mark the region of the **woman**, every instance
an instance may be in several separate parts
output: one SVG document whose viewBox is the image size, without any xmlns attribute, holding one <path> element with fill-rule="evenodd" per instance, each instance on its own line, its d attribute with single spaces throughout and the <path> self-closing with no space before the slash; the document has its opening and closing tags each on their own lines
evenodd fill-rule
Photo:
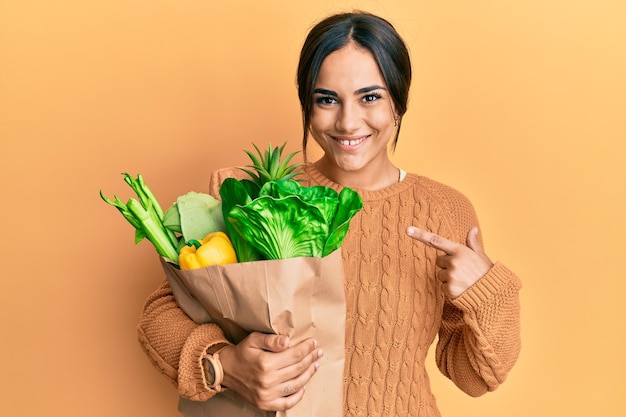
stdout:
<svg viewBox="0 0 626 417">
<path fill-rule="evenodd" d="M 347 13 L 328 17 L 311 30 L 302 49 L 298 71 L 298 90 L 303 113 L 304 151 L 309 135 L 322 147 L 323 157 L 303 168 L 309 185 L 324 185 L 339 190 L 345 186 L 359 191 L 365 206 L 354 218 L 343 244 L 346 303 L 346 358 L 344 374 L 344 416 L 439 416 L 425 368 L 426 353 L 437 335 L 436 359 L 439 369 L 466 393 L 475 397 L 500 386 L 519 355 L 519 279 L 501 263 L 493 263 L 482 249 L 477 217 L 469 201 L 458 192 L 433 180 L 400 170 L 391 161 L 387 150 L 396 144 L 406 107 L 412 71 L 407 48 L 390 23 L 368 13 Z M 220 385 L 210 387 L 213 376 L 205 373 L 214 366 L 201 358 L 215 359 L 216 351 L 224 373 L 221 386 L 232 390 L 262 410 L 285 410 L 294 406 L 305 394 L 305 386 L 317 369 L 324 349 L 311 339 L 292 346 L 288 337 L 253 333 L 237 345 L 231 345 L 214 324 L 196 325 L 177 306 L 166 280 L 147 302 L 138 328 L 142 345 L 157 367 L 177 385 L 181 396 L 195 400 L 207 400 L 220 389 Z M 231 169 L 213 173 L 211 191 L 215 195 L 223 178 L 240 174 Z"/>
</svg>

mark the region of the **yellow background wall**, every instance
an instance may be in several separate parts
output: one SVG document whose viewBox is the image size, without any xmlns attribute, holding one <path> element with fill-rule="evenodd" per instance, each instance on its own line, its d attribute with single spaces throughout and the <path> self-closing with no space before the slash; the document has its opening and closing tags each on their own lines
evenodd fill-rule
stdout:
<svg viewBox="0 0 626 417">
<path fill-rule="evenodd" d="M 0 4 L 0 264 L 0 414 L 6 416 L 176 416 L 176 390 L 151 367 L 136 342 L 135 327 L 142 303 L 163 276 L 151 245 L 134 245 L 131 227 L 97 196 L 99 190 L 126 198 L 131 195 L 120 172 L 142 173 L 165 207 L 188 190 L 205 191 L 209 172 L 221 166 L 247 163 L 242 149 L 288 140 L 291 151 L 300 148 L 300 121 L 294 81 L 298 50 L 310 25 L 330 13 L 360 7 L 391 19 L 411 47 L 415 73 L 411 99 L 395 160 L 407 170 L 428 175 L 464 191 L 476 205 L 490 257 L 500 259 L 523 277 L 523 352 L 516 367 L 500 390 L 479 399 L 468 398 L 432 369 L 433 386 L 444 416 L 625 416 L 626 338 L 624 320 L 626 225 L 626 4 L 623 0 L 437 1 L 267 1 L 153 0 L 69 1 L 3 0 Z"/>
</svg>

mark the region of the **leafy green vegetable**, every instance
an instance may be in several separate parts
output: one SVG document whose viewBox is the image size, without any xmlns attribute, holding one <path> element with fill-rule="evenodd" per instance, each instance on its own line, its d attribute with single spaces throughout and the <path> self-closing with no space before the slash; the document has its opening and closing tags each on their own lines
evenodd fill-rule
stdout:
<svg viewBox="0 0 626 417">
<path fill-rule="evenodd" d="M 223 218 L 227 220 L 229 212 L 236 206 L 244 206 L 252 202 L 254 198 L 258 197 L 259 188 L 256 184 L 249 180 L 238 180 L 234 178 L 227 178 L 222 184 L 219 191 L 222 202 L 222 208 Z M 249 243 L 246 239 L 230 222 L 226 221 L 226 229 L 235 250 L 239 262 L 247 262 L 261 259 L 261 255 L 257 249 Z"/>
<path fill-rule="evenodd" d="M 287 197 L 293 195 L 300 197 L 304 201 L 305 201 L 321 210 L 325 220 L 329 224 L 335 214 L 336 208 L 338 203 L 337 192 L 329 187 L 319 186 L 304 187 L 295 181 L 292 180 L 288 181 L 274 181 L 266 184 L 259 194 L 268 195 L 277 198 Z"/>
<path fill-rule="evenodd" d="M 323 245 L 319 237 L 327 234 L 327 226 L 319 209 L 302 201 L 299 197 L 293 196 L 277 199 L 267 196 L 257 198 L 250 205 L 233 207 L 229 215 L 229 220 L 235 229 L 239 233 L 267 259 L 282 259 L 303 256 L 321 256 Z"/>
<path fill-rule="evenodd" d="M 362 208 L 362 201 L 356 192 L 348 188 L 343 189 L 339 194 L 331 188 L 322 186 L 304 187 L 294 180 L 283 180 L 269 181 L 261 188 L 258 198 L 252 200 L 243 185 L 237 187 L 238 180 L 232 180 L 221 187 L 220 194 L 230 198 L 229 208 L 223 205 L 227 222 L 238 237 L 244 239 L 267 259 L 282 259 L 301 256 L 322 257 L 331 253 L 340 246 L 347 232 L 350 219 Z M 244 200 L 244 204 L 236 203 Z M 240 262 L 244 262 L 240 256 Z"/>
<path fill-rule="evenodd" d="M 304 187 L 293 178 L 302 173 L 297 170 L 302 164 L 288 164 L 297 152 L 291 153 L 281 160 L 281 156 L 287 143 L 279 147 L 271 147 L 263 154 L 255 144 L 257 155 L 245 150 L 252 162 L 247 168 L 240 168 L 252 178 L 240 180 L 229 178 L 224 181 L 220 188 L 223 216 L 226 221 L 226 228 L 240 263 L 264 259 L 280 259 L 303 256 L 310 257 L 324 257 L 340 247 L 348 229 L 350 220 L 362 207 L 361 197 L 354 191 L 346 187 L 339 193 L 329 187 L 320 186 Z"/>
<path fill-rule="evenodd" d="M 323 251 L 323 256 L 328 255 L 340 247 L 348 231 L 349 225 L 352 218 L 363 206 L 360 196 L 353 190 L 349 188 L 343 188 L 339 194 L 337 208 L 330 227 L 330 232 Z"/>
<path fill-rule="evenodd" d="M 202 240 L 207 234 L 218 231 L 226 232 L 226 229 L 220 201 L 208 194 L 193 192 L 193 191 L 178 197 L 176 202 L 165 211 L 163 223 L 168 229 L 182 234 L 184 242 L 188 242 L 192 240 Z"/>
</svg>

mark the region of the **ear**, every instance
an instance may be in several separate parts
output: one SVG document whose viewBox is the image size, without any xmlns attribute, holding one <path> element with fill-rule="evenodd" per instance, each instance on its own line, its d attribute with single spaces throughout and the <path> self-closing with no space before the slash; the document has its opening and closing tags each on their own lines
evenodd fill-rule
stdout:
<svg viewBox="0 0 626 417">
<path fill-rule="evenodd" d="M 392 101 L 391 103 L 391 107 L 390 109 L 394 119 L 394 127 L 397 127 L 399 124 L 401 120 L 402 116 L 397 112 L 393 103 Z"/>
</svg>

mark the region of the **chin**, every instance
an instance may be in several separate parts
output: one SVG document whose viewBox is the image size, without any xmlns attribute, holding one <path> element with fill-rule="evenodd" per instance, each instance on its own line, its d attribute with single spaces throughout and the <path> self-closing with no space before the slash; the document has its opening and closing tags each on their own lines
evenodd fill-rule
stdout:
<svg viewBox="0 0 626 417">
<path fill-rule="evenodd" d="M 352 173 L 357 172 L 362 170 L 366 165 L 365 163 L 353 162 L 340 162 L 336 164 L 338 169 L 347 173 Z"/>
</svg>

